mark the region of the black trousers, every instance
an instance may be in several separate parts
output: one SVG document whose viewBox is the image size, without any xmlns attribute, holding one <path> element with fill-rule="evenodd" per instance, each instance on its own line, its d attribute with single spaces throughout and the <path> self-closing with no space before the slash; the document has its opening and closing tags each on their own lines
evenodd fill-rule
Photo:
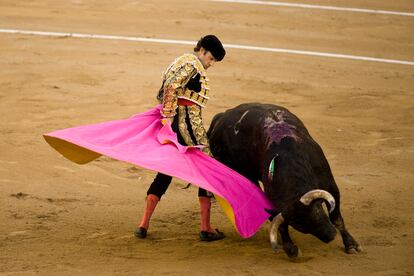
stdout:
<svg viewBox="0 0 414 276">
<path fill-rule="evenodd" d="M 147 195 L 152 194 L 156 195 L 159 199 L 164 195 L 168 188 L 172 180 L 171 176 L 159 173 L 158 172 L 154 180 L 151 184 L 147 192 Z M 174 119 L 172 126 L 173 131 L 177 133 L 178 141 L 181 144 L 187 146 L 179 130 L 178 125 L 178 112 Z M 187 107 L 185 110 L 187 128 L 189 132 L 194 144 L 197 144 L 189 119 Z M 205 189 L 199 188 L 198 193 L 198 197 L 209 197 Z"/>
</svg>

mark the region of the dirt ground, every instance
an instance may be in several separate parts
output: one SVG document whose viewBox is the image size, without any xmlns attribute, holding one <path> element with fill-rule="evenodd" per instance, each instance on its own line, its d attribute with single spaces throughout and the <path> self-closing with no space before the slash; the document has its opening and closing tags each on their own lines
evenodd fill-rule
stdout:
<svg viewBox="0 0 414 276">
<path fill-rule="evenodd" d="M 286 54 L 229 49 L 226 58 L 208 71 L 211 82 L 211 99 L 204 113 L 206 126 L 216 113 L 246 102 L 263 102 L 283 105 L 300 117 L 324 150 L 342 194 L 342 211 L 349 230 L 365 250 L 357 255 L 345 255 L 340 236 L 328 245 L 311 236 L 292 231 L 292 235 L 304 256 L 293 263 L 283 253 L 273 254 L 268 239 L 268 223 L 251 239 L 243 239 L 238 235 L 217 205 L 213 206 L 212 221 L 228 236 L 225 240 L 213 243 L 198 242 L 199 224 L 196 187 L 184 190 L 185 183 L 176 179 L 157 209 L 147 239 L 139 240 L 132 236 L 143 210 L 146 190 L 155 173 L 104 157 L 87 165 L 79 166 L 63 158 L 45 143 L 42 134 L 53 130 L 123 118 L 145 111 L 156 104 L 155 95 L 160 85 L 162 72 L 176 56 L 192 50 L 191 46 L 181 45 L 9 34 L 0 35 L 0 275 L 71 275 L 75 274 L 104 275 L 142 274 L 147 275 L 368 275 L 412 275 L 414 271 L 413 165 L 414 161 L 414 66 Z M 50 0 L 22 1 L 1 0 L 0 5 L 0 28 L 148 37 L 195 41 L 203 35 L 213 32 L 226 43 L 336 53 L 414 61 L 414 17 L 328 11 L 200 1 L 54 1 Z M 414 3 L 410 0 L 312 0 L 305 3 L 349 7 L 414 12 Z"/>
</svg>

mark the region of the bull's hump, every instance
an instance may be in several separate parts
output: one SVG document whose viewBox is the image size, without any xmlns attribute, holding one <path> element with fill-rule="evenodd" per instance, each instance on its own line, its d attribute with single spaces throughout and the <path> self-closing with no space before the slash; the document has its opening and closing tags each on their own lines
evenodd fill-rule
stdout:
<svg viewBox="0 0 414 276">
<path fill-rule="evenodd" d="M 277 109 L 268 112 L 264 115 L 263 124 L 263 128 L 265 136 L 267 146 L 269 146 L 273 143 L 279 144 L 283 138 L 290 137 L 299 142 L 299 138 L 296 133 L 296 126 L 288 123 L 285 119 L 287 114 L 285 110 Z"/>
</svg>

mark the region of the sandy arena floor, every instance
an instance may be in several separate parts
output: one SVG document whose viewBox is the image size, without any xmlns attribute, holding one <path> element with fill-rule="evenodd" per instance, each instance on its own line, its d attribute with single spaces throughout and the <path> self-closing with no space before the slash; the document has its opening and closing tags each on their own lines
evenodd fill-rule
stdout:
<svg viewBox="0 0 414 276">
<path fill-rule="evenodd" d="M 198 242 L 198 205 L 195 186 L 183 191 L 184 182 L 175 180 L 155 213 L 148 238 L 137 240 L 132 234 L 144 209 L 146 189 L 154 176 L 153 172 L 106 158 L 81 166 L 72 163 L 60 156 L 46 144 L 41 135 L 52 130 L 128 117 L 154 106 L 162 72 L 176 56 L 192 50 L 192 46 L 62 37 L 48 37 L 0 33 L 0 274 L 5 275 L 99 275 L 141 274 L 146 275 L 381 275 L 412 275 L 414 246 L 414 170 L 414 66 L 309 56 L 229 49 L 225 60 L 208 71 L 211 80 L 212 98 L 204 113 L 207 126 L 216 113 L 245 102 L 258 101 L 283 105 L 299 116 L 325 151 L 342 194 L 342 211 L 349 230 L 365 249 L 358 255 L 345 255 L 339 235 L 331 244 L 324 244 L 315 238 L 292 230 L 292 236 L 305 255 L 296 262 L 289 261 L 285 254 L 274 255 L 270 247 L 266 224 L 253 238 L 240 238 L 217 205 L 213 207 L 213 223 L 228 235 L 225 240 L 209 244 Z M 0 28 L 164 38 L 195 41 L 205 34 L 214 33 L 226 43 L 324 52 L 414 61 L 414 17 L 197 1 L 54 1 L 50 0 L 22 1 L 2 0 L 0 4 Z M 414 12 L 414 3 L 410 0 L 302 0 L 309 4 Z"/>
</svg>

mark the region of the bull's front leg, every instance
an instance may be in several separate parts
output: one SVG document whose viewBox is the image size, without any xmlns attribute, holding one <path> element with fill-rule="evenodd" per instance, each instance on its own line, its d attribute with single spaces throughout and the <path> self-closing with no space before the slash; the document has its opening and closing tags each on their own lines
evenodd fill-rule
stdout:
<svg viewBox="0 0 414 276">
<path fill-rule="evenodd" d="M 285 252 L 288 256 L 290 258 L 294 258 L 299 257 L 302 255 L 300 250 L 294 243 L 291 239 L 288 228 L 289 224 L 286 222 L 282 223 L 279 228 L 279 232 L 281 239 L 282 244 Z"/>
<path fill-rule="evenodd" d="M 354 254 L 358 252 L 362 252 L 362 248 L 358 243 L 351 235 L 346 228 L 338 206 L 330 215 L 330 219 L 331 221 L 339 231 L 341 235 L 345 249 L 346 253 L 350 254 Z"/>
</svg>

